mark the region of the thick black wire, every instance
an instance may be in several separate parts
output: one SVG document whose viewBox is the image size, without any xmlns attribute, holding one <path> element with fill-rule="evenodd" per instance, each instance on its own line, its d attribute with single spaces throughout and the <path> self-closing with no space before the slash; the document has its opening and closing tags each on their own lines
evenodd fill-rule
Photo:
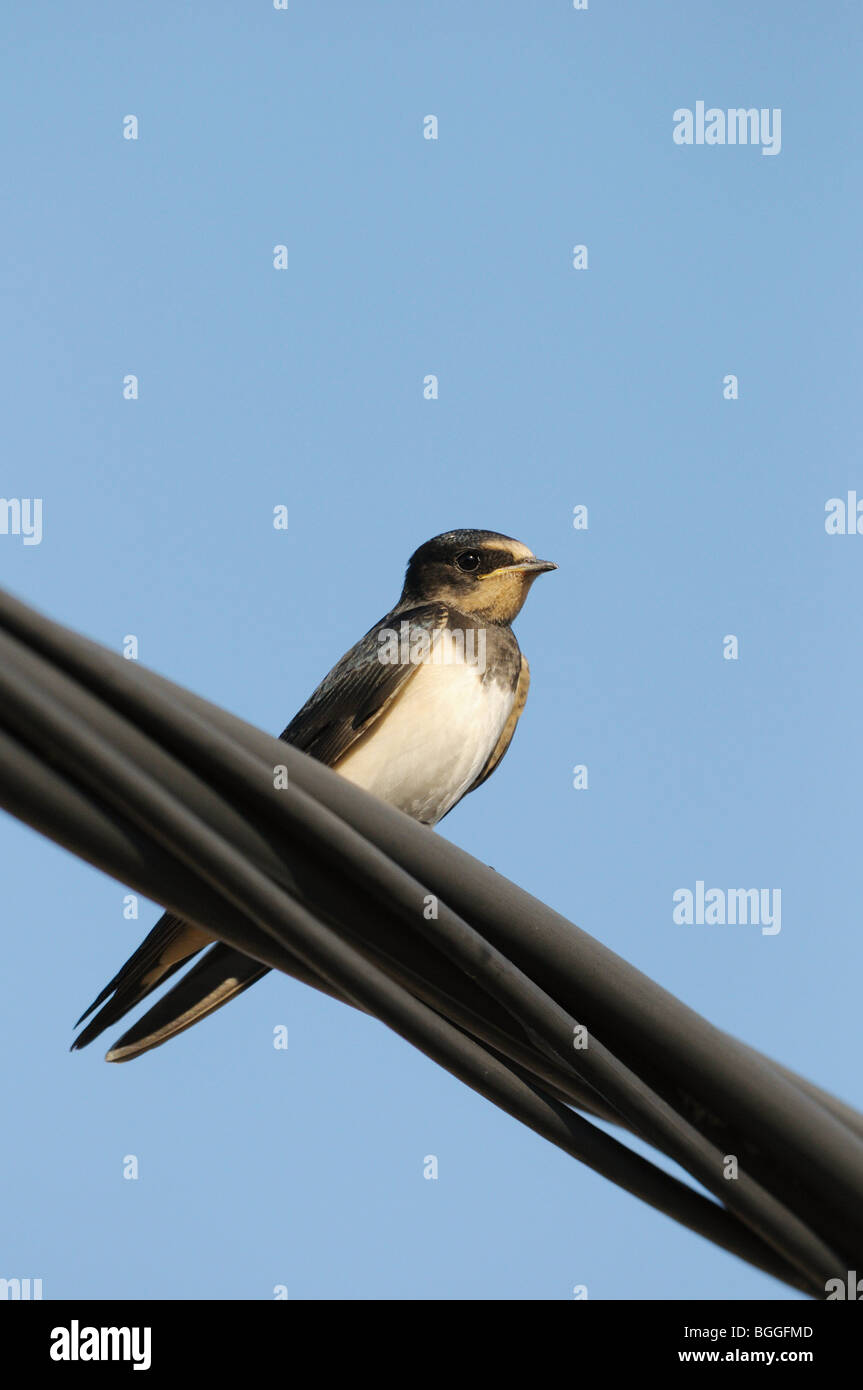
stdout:
<svg viewBox="0 0 863 1390">
<path fill-rule="evenodd" d="M 513 955 L 554 972 L 556 998 L 563 989 L 577 990 L 591 1008 L 596 1004 L 616 1034 L 615 1049 L 642 1059 L 649 1051 L 667 1055 L 677 1084 L 697 1095 L 701 1083 L 709 1088 L 705 1099 L 718 1108 L 730 1101 L 732 1111 L 742 1110 L 761 1143 L 766 1141 L 777 1118 L 776 1157 L 794 1140 L 799 1176 L 827 1169 L 849 1186 L 836 1196 L 859 1212 L 863 1233 L 863 1144 L 848 1144 L 848 1139 L 863 1136 L 863 1116 L 806 1080 L 710 1024 L 654 982 L 551 909 L 454 846 L 379 802 L 372 807 L 364 793 L 320 764 L 198 696 L 49 621 L 0 591 L 0 621 L 88 684 L 131 712 L 142 729 L 155 725 L 149 706 L 156 689 L 267 761 L 277 755 L 288 766 L 290 778 L 417 877 L 433 890 L 436 882 L 465 919 L 497 936 L 503 933 L 514 948 Z M 825 1110 L 835 1124 L 823 1124 Z M 164 726 L 165 747 L 171 742 Z"/>
<path fill-rule="evenodd" d="M 328 842 L 341 867 L 399 911 L 405 924 L 429 934 L 433 942 L 483 986 L 585 1082 L 615 1107 L 643 1137 L 677 1161 L 805 1274 L 814 1268 L 827 1279 L 838 1269 L 838 1258 L 800 1220 L 742 1170 L 734 1181 L 723 1177 L 724 1155 L 620 1063 L 592 1036 L 586 1049 L 574 1051 L 575 1020 L 441 902 L 437 919 L 430 925 L 423 915 L 423 887 L 304 793 L 274 791 L 271 767 L 228 745 L 218 734 L 211 734 L 206 750 L 213 772 L 227 778 L 232 791 L 244 786 L 255 801 L 263 800 L 301 839 Z M 32 682 L 39 659 L 23 651 L 18 654 L 31 677 L 29 701 L 23 685 L 24 708 L 34 713 Z M 200 752 L 200 728 L 188 717 L 182 733 L 187 750 Z M 14 704 L 14 680 L 11 670 L 0 674 L 0 687 Z M 66 741 L 76 738 L 81 710 L 66 722 Z M 55 735 L 53 723 L 39 730 L 45 739 Z M 0 654 L 14 640 L 0 637 Z M 305 955 L 306 964 L 314 967 L 316 962 Z M 331 983 L 340 983 L 324 970 Z"/>
<path fill-rule="evenodd" d="M 84 781 L 92 783 L 121 812 L 132 797 L 134 819 L 155 830 L 155 838 L 234 901 L 267 933 L 279 938 L 285 934 L 301 941 L 301 953 L 320 970 L 322 961 L 329 979 L 463 1080 L 580 1159 L 665 1211 L 671 1203 L 678 1218 L 685 1212 L 721 1244 L 740 1245 L 739 1232 L 731 1232 L 726 1213 L 540 1093 L 488 1053 L 410 997 L 282 893 L 269 879 L 142 771 L 112 749 L 100 746 L 98 734 L 57 708 L 45 692 L 26 691 L 8 667 L 0 671 L 5 723 L 23 713 L 31 735 L 47 736 L 55 747 L 64 746 L 64 756 L 82 760 Z M 754 1242 L 749 1245 L 756 1263 L 777 1273 L 777 1266 Z M 789 1281 L 813 1289 L 810 1279 Z M 0 751 L 6 754 L 9 740 L 4 740 Z"/>
<path fill-rule="evenodd" d="M 816 1211 L 839 1248 L 860 1249 L 863 1202 L 863 1147 L 855 1130 L 842 1122 L 844 1107 L 821 1090 L 773 1067 L 769 1060 L 717 1029 L 555 913 L 451 845 L 380 803 L 370 812 L 363 793 L 288 746 L 276 746 L 293 782 L 306 786 L 319 801 L 362 828 L 364 834 L 412 872 L 422 871 L 427 888 L 451 903 L 478 928 L 507 947 L 510 955 L 559 998 L 584 996 L 580 1014 L 585 1017 L 589 994 L 601 994 L 603 1035 L 615 1041 L 616 1050 L 643 1069 L 657 1052 L 678 1074 L 665 1082 L 675 1100 L 699 1094 L 700 1083 L 708 1082 L 707 1102 L 726 1108 L 718 1135 L 732 1123 L 766 1151 L 760 1162 L 761 1181 L 784 1182 L 787 1200 L 800 1200 L 794 1183 L 804 1187 L 807 1208 Z M 241 734 L 247 747 L 273 758 L 273 739 L 157 676 L 155 683 L 219 727 Z M 132 703 L 146 719 L 150 674 L 136 667 Z M 123 675 L 120 659 L 89 644 L 88 662 L 94 651 L 114 664 L 108 685 Z M 734 1092 L 716 1057 L 725 1063 L 739 1088 Z M 732 1104 L 739 1091 L 745 1125 Z M 653 1029 L 664 1046 L 652 1044 Z"/>
<path fill-rule="evenodd" d="M 1 596 L 7 608 L 5 617 L 12 620 L 8 625 L 19 630 L 30 628 L 28 638 L 36 637 L 34 645 L 43 649 L 47 648 L 61 646 L 64 667 L 68 668 L 77 666 L 80 673 L 83 669 L 89 686 L 113 687 L 115 693 L 123 697 L 114 704 L 138 706 L 138 711 L 152 721 L 152 707 L 148 713 L 147 705 L 157 703 L 154 699 L 154 692 L 166 692 L 174 703 L 175 715 L 177 702 L 198 713 L 203 713 L 210 722 L 229 730 L 234 738 L 241 735 L 246 747 L 254 745 L 260 756 L 266 748 L 266 754 L 271 760 L 274 756 L 287 763 L 291 771 L 292 780 L 295 781 L 293 764 L 297 763 L 297 770 L 313 782 L 321 780 L 318 774 L 323 773 L 322 787 L 325 791 L 331 789 L 335 800 L 339 800 L 343 786 L 351 793 L 355 790 L 309 760 L 239 721 L 192 696 L 158 677 L 125 663 L 94 645 L 77 638 L 45 620 L 30 614 L 13 600 L 7 600 L 7 596 Z M 824 1104 L 834 1101 L 809 1083 L 803 1083 L 808 1089 L 812 1098 L 809 1103 L 811 1108 L 823 1123 L 825 1116 Z M 428 858 L 434 858 L 443 842 L 437 837 L 420 831 L 423 840 L 424 870 L 428 868 Z M 502 881 L 466 856 L 460 856 L 459 851 L 454 851 L 456 859 L 466 860 L 469 865 L 478 872 L 477 877 L 481 879 L 485 873 L 490 880 L 489 887 L 492 894 Z M 716 1030 L 710 1030 L 717 1038 L 723 1038 L 733 1047 L 749 1055 L 756 1058 L 768 1069 L 775 1085 L 776 1073 L 770 1064 Z M 691 1014 L 684 1007 L 635 972 L 629 971 L 637 980 L 647 984 L 662 1001 L 668 1000 L 687 1015 Z M 507 883 L 506 888 L 533 908 L 540 908 L 547 918 L 563 921 Z M 368 812 L 368 799 L 360 792 L 359 797 L 366 802 L 362 823 L 363 829 L 367 834 L 370 821 L 374 830 L 378 829 L 378 816 Z M 197 921 L 203 916 L 205 929 L 211 920 L 207 914 L 197 913 L 193 915 L 172 903 L 172 909 L 182 911 L 184 916 Z M 405 818 L 390 816 L 393 831 L 403 832 L 399 823 Z M 386 815 L 382 817 L 385 838 L 391 838 Z M 629 970 L 625 965 L 607 951 L 606 955 L 613 962 Z M 800 1093 L 794 1077 L 788 1089 L 796 1094 Z M 840 1102 L 834 1102 L 840 1111 L 853 1115 L 849 1108 L 842 1106 Z M 566 924 L 569 933 L 582 937 L 571 924 Z M 690 1016 L 706 1029 L 710 1028 L 694 1015 Z M 184 741 L 188 731 L 178 734 L 174 735 Z M 167 718 L 170 725 L 171 715 L 170 705 L 167 709 Z M 338 790 L 331 787 L 332 782 L 340 783 Z M 254 849 L 260 854 L 260 839 Z M 429 876 L 425 873 L 425 881 L 430 887 Z M 419 831 L 420 827 L 408 826 L 413 831 Z M 457 883 L 453 887 L 464 887 L 463 878 L 461 884 Z M 386 812 L 388 808 L 380 807 L 381 811 Z M 350 808 L 351 799 L 349 795 L 347 799 Z M 455 850 L 450 845 L 446 850 Z M 73 648 L 71 655 L 67 647 Z M 371 809 L 377 812 L 377 805 Z M 834 1263 L 832 1273 L 837 1269 Z M 245 942 L 242 949 L 247 949 Z"/>
<path fill-rule="evenodd" d="M 20 800 L 16 808 L 18 812 L 32 810 L 32 806 L 25 805 L 29 794 L 29 801 L 33 802 L 33 787 L 39 794 L 35 796 L 36 802 L 51 806 L 56 813 L 57 807 L 63 805 L 64 797 L 64 789 L 54 770 L 50 773 L 44 774 L 42 787 L 39 787 L 38 778 L 33 777 L 33 762 L 35 762 L 31 755 L 24 754 L 17 762 L 24 762 L 24 767 L 15 769 L 18 774 L 17 782 L 19 791 L 25 787 L 23 806 Z M 696 1209 L 694 1220 L 691 1215 L 687 1216 L 687 1212 L 681 1210 L 681 1199 L 685 1207 L 692 1205 L 692 1194 L 686 1187 L 675 1191 L 675 1184 L 671 1184 L 666 1195 L 666 1206 L 669 1192 L 671 1195 L 671 1199 L 674 1203 L 674 1214 L 687 1221 L 691 1225 L 695 1224 L 698 1229 L 705 1227 L 705 1219 L 707 1227 L 713 1227 L 712 1238 L 716 1238 L 728 1248 L 734 1248 L 738 1252 L 742 1252 L 738 1232 L 731 1233 L 724 1229 L 716 1229 L 716 1210 L 707 1204 L 704 1210 Z M 758 1251 L 756 1247 L 744 1256 L 752 1259 L 754 1254 L 756 1262 L 781 1277 L 788 1277 L 788 1272 L 770 1261 L 763 1258 L 763 1251 Z M 68 739 L 65 735 L 74 734 L 70 727 L 66 730 L 54 731 L 49 740 L 48 746 L 55 749 L 68 748 Z M 79 826 L 83 823 L 81 814 L 82 810 L 81 799 L 67 796 L 67 803 L 71 800 L 72 806 L 67 805 L 67 810 L 71 809 L 75 824 Z M 4 788 L 15 787 L 15 776 L 10 776 L 10 767 L 5 766 L 3 780 Z M 237 938 L 231 931 L 227 931 L 227 936 L 243 947 L 250 944 L 246 937 Z M 641 1191 L 643 1196 L 643 1183 L 636 1174 L 636 1191 Z M 55 828 L 44 824 L 44 812 L 39 818 L 42 822 L 42 828 L 46 828 L 52 834 Z M 4 754 L 8 753 L 8 739 L 6 739 L 0 749 Z M 68 833 L 60 836 L 68 844 L 70 838 Z M 660 1175 L 660 1183 L 668 1185 L 664 1175 Z M 151 863 L 151 851 L 147 854 L 145 862 Z M 114 833 L 115 826 L 108 826 L 108 834 Z M 274 960 L 270 954 L 270 958 L 278 967 L 279 963 L 278 956 Z M 178 908 L 179 904 L 171 901 L 170 905 L 174 909 Z M 58 759 L 58 752 L 52 756 L 55 763 Z M 121 801 L 125 804 L 125 791 Z M 702 1198 L 698 1198 L 698 1205 L 702 1204 Z M 132 881 L 128 876 L 124 876 L 126 881 Z M 535 1125 L 535 1115 L 533 1120 L 527 1120 Z M 603 1171 L 608 1169 L 603 1161 Z M 791 1282 L 799 1283 L 793 1276 Z M 571 1143 L 565 1146 L 571 1151 Z M 92 851 L 87 858 L 93 859 Z M 623 1154 L 627 1154 L 628 1151 L 623 1150 Z M 584 1156 L 580 1147 L 580 1154 Z M 647 1171 L 643 1168 L 642 1173 Z M 618 1154 L 618 1159 L 622 1155 Z M 642 1161 L 638 1161 L 640 1166 Z"/>
</svg>

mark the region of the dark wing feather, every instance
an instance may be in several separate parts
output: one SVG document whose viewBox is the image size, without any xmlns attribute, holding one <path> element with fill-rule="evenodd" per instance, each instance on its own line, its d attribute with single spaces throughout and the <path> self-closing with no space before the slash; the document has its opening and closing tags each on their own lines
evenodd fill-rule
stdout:
<svg viewBox="0 0 863 1390">
<path fill-rule="evenodd" d="M 268 967 L 221 943 L 211 946 L 179 982 L 153 1005 L 109 1050 L 105 1060 L 116 1062 L 130 1060 L 164 1043 L 237 996 L 268 972 Z"/>
<path fill-rule="evenodd" d="M 119 1020 L 212 940 L 207 934 L 172 914 L 165 913 L 138 948 L 80 1018 L 78 1024 L 82 1023 L 99 1005 L 103 1006 L 75 1040 L 73 1049 L 83 1048 L 106 1028 Z"/>
<path fill-rule="evenodd" d="M 369 631 L 334 667 L 279 737 L 328 766 L 334 766 L 375 722 L 402 691 L 406 683 L 418 668 L 410 663 L 388 663 L 381 660 L 382 644 L 378 635 L 385 631 L 399 632 L 402 621 L 409 623 L 409 632 L 424 631 L 429 633 L 446 625 L 449 613 L 445 604 L 433 603 L 390 614 Z"/>
</svg>

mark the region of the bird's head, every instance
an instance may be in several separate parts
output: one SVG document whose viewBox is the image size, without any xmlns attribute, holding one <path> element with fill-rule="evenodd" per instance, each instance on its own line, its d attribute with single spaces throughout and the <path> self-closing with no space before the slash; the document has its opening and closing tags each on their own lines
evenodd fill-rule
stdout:
<svg viewBox="0 0 863 1390">
<path fill-rule="evenodd" d="M 401 603 L 443 602 L 462 612 L 491 623 L 508 624 L 517 616 L 537 575 L 558 568 L 555 563 L 537 559 L 527 546 L 512 538 L 495 532 L 475 530 L 458 530 L 436 536 L 418 548 L 408 563 Z"/>
</svg>

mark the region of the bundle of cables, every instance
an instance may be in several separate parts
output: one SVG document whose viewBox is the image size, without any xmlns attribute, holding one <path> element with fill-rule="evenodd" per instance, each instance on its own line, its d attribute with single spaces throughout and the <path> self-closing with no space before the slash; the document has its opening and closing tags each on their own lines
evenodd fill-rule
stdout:
<svg viewBox="0 0 863 1390">
<path fill-rule="evenodd" d="M 49 620 L 0 592 L 0 806 L 204 933 L 213 944 L 108 1054 L 120 1058 L 144 1033 L 160 1042 L 186 1027 L 185 1000 L 222 1002 L 226 980 L 235 994 L 273 967 L 376 1017 L 473 1089 L 572 1156 L 680 1223 L 797 1289 L 823 1299 L 827 1282 L 863 1265 L 863 1115 L 714 1026 L 567 920 L 446 840 L 300 752 L 161 677 Z M 633 1134 L 681 1166 L 700 1186 L 700 1191 L 633 1151 L 624 1140 Z M 593 1121 L 617 1125 L 620 1139 Z"/>
</svg>

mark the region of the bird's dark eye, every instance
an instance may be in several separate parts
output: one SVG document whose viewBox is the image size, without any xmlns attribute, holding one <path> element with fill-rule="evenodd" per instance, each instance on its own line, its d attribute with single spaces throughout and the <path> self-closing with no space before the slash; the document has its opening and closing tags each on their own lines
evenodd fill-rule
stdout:
<svg viewBox="0 0 863 1390">
<path fill-rule="evenodd" d="M 479 553 L 475 551 L 467 551 L 456 557 L 455 562 L 457 567 L 464 572 L 474 572 L 479 569 L 481 562 L 481 557 Z"/>
</svg>

